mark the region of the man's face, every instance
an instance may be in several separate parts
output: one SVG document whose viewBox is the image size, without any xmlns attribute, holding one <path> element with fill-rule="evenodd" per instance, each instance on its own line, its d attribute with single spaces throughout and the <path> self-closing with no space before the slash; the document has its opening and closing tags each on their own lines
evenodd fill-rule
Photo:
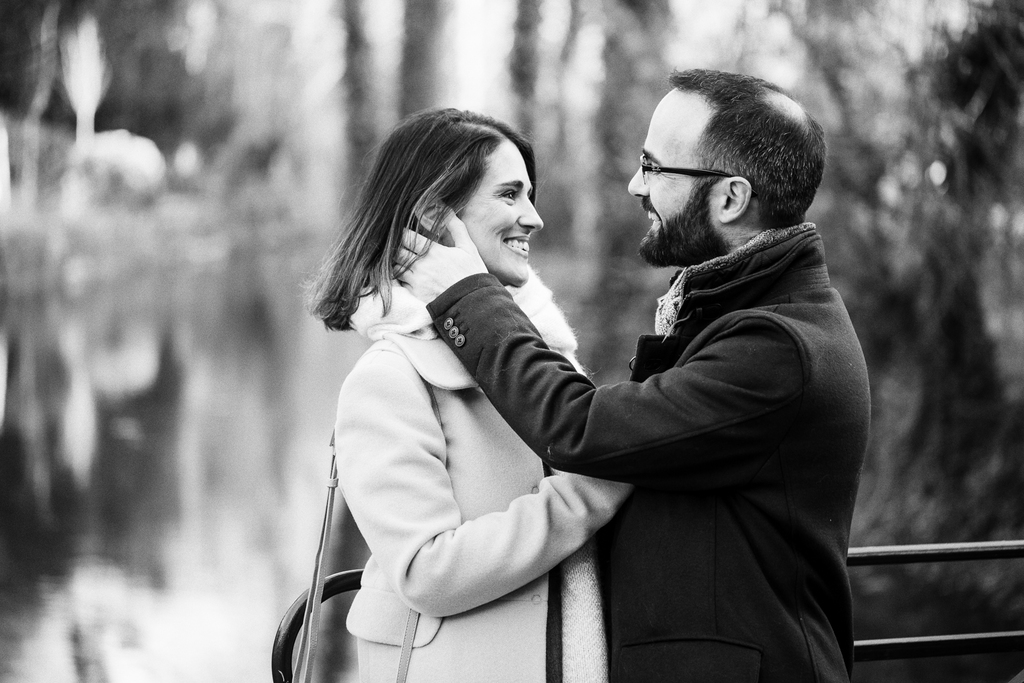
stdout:
<svg viewBox="0 0 1024 683">
<path fill-rule="evenodd" d="M 688 176 L 649 173 L 646 184 L 639 169 L 627 186 L 631 193 L 641 198 L 641 204 L 653 223 L 641 243 L 639 253 L 650 265 L 683 267 L 700 263 L 728 252 L 728 245 L 713 223 L 708 202 L 716 181 Z M 650 162 L 665 167 L 701 167 L 695 154 L 697 142 L 712 113 L 703 98 L 695 94 L 673 90 L 664 97 L 652 116 L 643 152 Z"/>
</svg>

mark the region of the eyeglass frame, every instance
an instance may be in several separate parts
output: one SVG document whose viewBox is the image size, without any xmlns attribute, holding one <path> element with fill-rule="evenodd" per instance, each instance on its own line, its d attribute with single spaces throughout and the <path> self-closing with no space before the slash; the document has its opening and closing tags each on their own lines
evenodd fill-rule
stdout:
<svg viewBox="0 0 1024 683">
<path fill-rule="evenodd" d="M 696 177 L 713 176 L 722 177 L 744 177 L 739 175 L 715 170 L 694 168 L 676 167 L 663 167 L 649 162 L 645 163 L 646 155 L 641 155 L 640 167 L 642 180 L 645 186 L 649 185 L 647 177 L 647 173 L 656 174 L 663 173 L 681 175 Z M 752 196 L 757 196 L 757 192 L 751 188 L 751 192 Z M 749 179 L 744 178 L 749 183 Z"/>
</svg>

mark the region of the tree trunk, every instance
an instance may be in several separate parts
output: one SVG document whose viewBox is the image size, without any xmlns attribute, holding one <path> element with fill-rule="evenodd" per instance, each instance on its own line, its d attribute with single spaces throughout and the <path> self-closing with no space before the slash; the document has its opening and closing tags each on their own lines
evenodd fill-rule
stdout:
<svg viewBox="0 0 1024 683">
<path fill-rule="evenodd" d="M 603 59 L 606 76 L 596 123 L 599 151 L 598 195 L 600 203 L 597 214 L 600 222 L 596 234 L 597 280 L 591 290 L 586 319 L 592 327 L 590 337 L 597 344 L 584 356 L 599 383 L 625 379 L 628 375 L 628 364 L 638 332 L 652 331 L 655 301 L 640 301 L 644 293 L 645 267 L 636 255 L 637 246 L 646 228 L 646 219 L 637 202 L 627 191 L 629 179 L 638 167 L 640 152 L 651 115 L 657 103 L 668 89 L 667 80 L 668 70 L 663 55 L 668 30 L 672 23 L 668 0 L 637 2 L 630 0 L 604 0 L 606 33 Z M 666 272 L 664 280 L 666 290 L 670 274 Z"/>
<path fill-rule="evenodd" d="M 373 104 L 373 81 L 371 51 L 365 28 L 364 0 L 341 0 L 342 20 L 345 33 L 344 70 L 342 82 L 346 116 L 345 144 L 346 164 L 343 197 L 353 200 L 367 171 L 368 159 L 377 140 L 376 114 Z M 362 568 L 369 556 L 369 551 L 347 505 L 342 500 L 336 511 L 336 541 L 329 561 L 337 571 Z M 338 680 L 342 673 L 351 668 L 349 663 L 354 655 L 350 639 L 330 639 L 325 643 L 324 654 L 319 667 L 323 680 Z M 325 632 L 342 633 L 352 596 L 340 596 L 340 602 L 325 614 Z"/>
<path fill-rule="evenodd" d="M 376 114 L 373 107 L 372 86 L 373 80 L 370 47 L 366 34 L 364 19 L 364 0 L 342 0 L 343 23 L 346 36 L 345 47 L 345 69 L 343 77 L 343 84 L 347 115 L 346 128 L 346 187 L 353 190 L 359 186 L 366 172 L 367 159 L 377 141 Z"/>
<path fill-rule="evenodd" d="M 367 171 L 368 159 L 377 140 L 376 114 L 373 104 L 373 81 L 371 51 L 365 28 L 364 0 L 341 0 L 342 18 L 345 34 L 343 88 L 346 115 L 345 130 L 346 164 L 343 196 L 352 201 Z M 347 505 L 342 500 L 336 511 L 336 543 L 331 554 L 330 563 L 338 571 L 364 567 L 369 551 Z M 351 639 L 331 639 L 325 643 L 324 654 L 319 666 L 324 680 L 336 680 L 347 669 L 354 653 L 351 647 Z M 352 596 L 341 596 L 340 602 L 325 614 L 325 632 L 342 633 Z"/>
<path fill-rule="evenodd" d="M 12 202 L 11 191 L 10 157 L 9 150 L 9 138 L 6 125 L 6 116 L 0 111 L 0 216 L 6 213 L 10 210 Z M 0 418 L 2 418 L 2 405 L 0 405 Z M 0 232 L 2 232 L 2 224 L 0 224 Z"/>
<path fill-rule="evenodd" d="M 33 47 L 38 59 L 35 76 L 35 88 L 24 123 L 23 143 L 20 164 L 21 177 L 19 191 L 19 204 L 30 210 L 34 210 L 37 204 L 39 191 L 38 186 L 41 139 L 41 118 L 49 103 L 58 66 L 58 25 L 59 3 L 51 1 L 45 8 L 38 35 L 38 44 Z"/>
<path fill-rule="evenodd" d="M 538 49 L 540 17 L 540 0 L 518 0 L 514 31 L 513 45 L 509 57 L 509 66 L 516 124 L 520 131 L 531 137 L 534 131 L 535 94 L 539 68 Z"/>
<path fill-rule="evenodd" d="M 444 17 L 445 13 L 440 0 L 405 0 L 404 39 L 401 66 L 401 77 L 399 110 L 402 117 L 437 104 L 439 80 L 439 49 L 443 36 Z"/>
<path fill-rule="evenodd" d="M 587 166 L 579 142 L 579 131 L 590 129 L 584 122 L 574 120 L 573 103 L 568 91 L 571 67 L 576 51 L 583 15 L 581 0 L 569 0 L 569 17 L 559 56 L 554 64 L 556 88 L 554 101 L 544 102 L 534 136 L 538 166 L 544 191 L 538 194 L 538 210 L 549 228 L 538 233 L 534 239 L 542 250 L 559 249 L 565 252 L 581 246 L 584 231 L 578 223 L 578 217 L 586 212 L 576 211 L 587 199 L 579 190 L 587 181 Z"/>
</svg>

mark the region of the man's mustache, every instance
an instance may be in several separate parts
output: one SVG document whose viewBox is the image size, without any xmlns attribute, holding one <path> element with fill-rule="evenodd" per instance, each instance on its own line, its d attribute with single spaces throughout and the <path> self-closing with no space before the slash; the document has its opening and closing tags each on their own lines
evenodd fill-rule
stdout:
<svg viewBox="0 0 1024 683">
<path fill-rule="evenodd" d="M 649 197 L 645 196 L 641 196 L 640 199 L 641 206 L 645 212 L 652 213 L 657 213 Z"/>
</svg>

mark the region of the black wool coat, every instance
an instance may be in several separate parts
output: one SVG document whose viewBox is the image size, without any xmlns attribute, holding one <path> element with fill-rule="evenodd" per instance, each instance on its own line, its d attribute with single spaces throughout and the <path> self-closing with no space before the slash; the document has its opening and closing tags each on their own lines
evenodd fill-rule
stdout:
<svg viewBox="0 0 1024 683">
<path fill-rule="evenodd" d="M 495 277 L 480 274 L 460 281 L 428 306 L 436 326 L 501 414 L 538 455 L 553 468 L 636 484 L 635 492 L 604 532 L 604 578 L 610 616 L 611 680 L 615 683 L 664 681 L 742 683 L 848 682 L 852 666 L 852 607 L 846 559 L 853 508 L 868 435 L 870 405 L 867 373 L 862 351 L 843 302 L 829 282 L 821 240 L 812 223 L 769 232 L 732 254 L 684 271 L 683 300 L 672 335 L 640 337 L 632 381 L 597 387 L 546 345 Z"/>
</svg>

